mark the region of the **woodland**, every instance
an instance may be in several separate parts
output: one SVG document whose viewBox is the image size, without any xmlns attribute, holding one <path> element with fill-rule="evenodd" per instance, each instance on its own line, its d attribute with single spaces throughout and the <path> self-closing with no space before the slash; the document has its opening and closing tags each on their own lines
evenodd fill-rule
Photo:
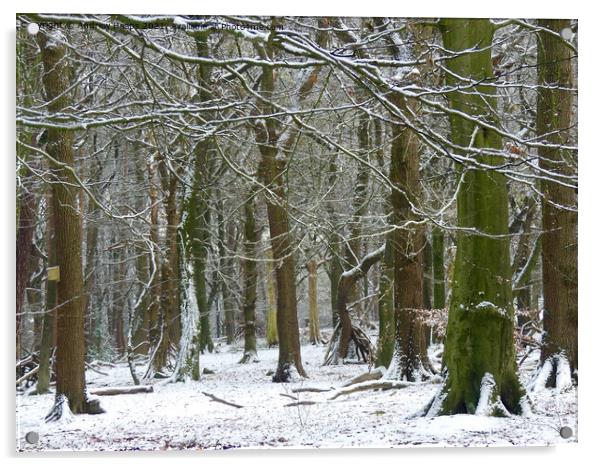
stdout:
<svg viewBox="0 0 602 466">
<path fill-rule="evenodd" d="M 17 449 L 179 449 L 353 446 L 543 444 L 576 439 L 578 367 L 577 186 L 577 90 L 578 24 L 576 20 L 344 17 L 300 17 L 44 14 L 16 15 L 16 371 Z M 32 443 L 29 431 L 39 432 L 41 438 Z"/>
</svg>

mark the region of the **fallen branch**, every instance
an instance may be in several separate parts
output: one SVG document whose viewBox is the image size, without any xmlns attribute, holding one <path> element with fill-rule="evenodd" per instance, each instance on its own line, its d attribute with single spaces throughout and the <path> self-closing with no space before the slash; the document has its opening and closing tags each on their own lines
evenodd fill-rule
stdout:
<svg viewBox="0 0 602 466">
<path fill-rule="evenodd" d="M 153 385 L 139 385 L 137 386 L 111 387 L 106 387 L 90 390 L 89 393 L 91 395 L 104 396 L 123 395 L 127 394 L 148 393 L 153 393 Z"/>
<path fill-rule="evenodd" d="M 212 400 L 221 403 L 237 408 L 243 408 L 244 406 L 233 403 L 222 399 L 215 396 L 215 395 L 205 392 L 200 392 L 204 395 L 208 397 Z"/>
<path fill-rule="evenodd" d="M 343 383 L 341 387 L 346 387 L 367 381 L 376 380 L 380 379 L 385 376 L 386 368 L 381 366 L 372 370 L 362 374 Z"/>
<path fill-rule="evenodd" d="M 333 390 L 333 388 L 327 388 L 329 389 L 314 387 L 304 387 L 306 388 L 301 387 L 303 388 L 296 388 L 291 390 L 293 394 L 294 393 L 311 392 L 317 393 L 326 392 Z"/>
<path fill-rule="evenodd" d="M 306 400 L 304 401 L 299 401 L 294 403 L 290 403 L 283 406 L 286 407 L 292 407 L 306 405 L 313 405 L 317 403 L 314 401 L 310 401 Z"/>
<path fill-rule="evenodd" d="M 297 400 L 297 398 L 291 395 L 284 393 L 280 393 L 280 396 L 286 397 L 290 398 L 294 400 Z"/>
<path fill-rule="evenodd" d="M 333 400 L 343 395 L 348 395 L 355 392 L 380 389 L 386 390 L 391 389 L 398 389 L 405 388 L 409 386 L 416 385 L 416 383 L 412 382 L 407 382 L 391 380 L 386 380 L 384 381 L 380 381 L 374 382 L 370 381 L 355 385 L 348 388 L 341 389 L 331 397 L 330 396 L 329 400 Z"/>
<path fill-rule="evenodd" d="M 95 368 L 90 364 L 86 363 L 86 368 L 101 375 L 107 376 L 110 374 L 101 371 Z"/>
<path fill-rule="evenodd" d="M 18 385 L 32 376 L 36 374 L 39 370 L 39 365 L 33 369 L 25 374 L 23 376 L 16 380 L 16 385 Z"/>
</svg>

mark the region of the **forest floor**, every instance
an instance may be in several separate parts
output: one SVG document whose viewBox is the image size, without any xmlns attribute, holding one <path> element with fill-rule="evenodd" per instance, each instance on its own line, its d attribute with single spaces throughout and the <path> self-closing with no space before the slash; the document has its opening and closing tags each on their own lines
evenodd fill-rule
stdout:
<svg viewBox="0 0 602 466">
<path fill-rule="evenodd" d="M 501 418 L 460 415 L 431 418 L 411 417 L 428 402 L 438 389 L 438 384 L 424 384 L 387 391 L 364 391 L 328 400 L 334 392 L 292 394 L 291 389 L 302 387 L 339 388 L 343 382 L 366 371 L 367 365 L 355 364 L 321 366 L 325 347 L 306 345 L 302 347 L 302 357 L 309 379 L 299 379 L 289 384 L 275 384 L 267 373 L 276 367 L 278 349 L 259 348 L 257 363 L 238 365 L 242 352 L 240 345 L 219 347 L 219 352 L 202 356 L 202 365 L 216 373 L 203 376 L 200 382 L 162 384 L 155 380 L 153 393 L 99 397 L 106 414 L 96 415 L 81 415 L 55 423 L 45 423 L 44 418 L 53 403 L 53 394 L 32 396 L 19 393 L 16 401 L 17 451 L 62 450 L 140 450 L 262 448 L 306 448 L 436 446 L 472 446 L 551 445 L 563 442 L 575 442 L 577 433 L 577 393 L 575 389 L 562 393 L 547 389 L 533 396 L 533 414 L 529 417 L 519 416 Z M 132 381 L 126 364 L 102 368 L 108 375 L 87 371 L 88 388 L 131 385 Z M 537 361 L 537 354 L 533 353 L 521 366 L 521 379 L 526 382 Z M 202 391 L 243 406 L 236 408 L 210 400 Z M 559 436 L 559 429 L 563 426 L 571 427 L 575 435 L 566 441 Z M 25 441 L 25 434 L 32 431 L 39 433 L 39 443 L 31 445 Z M 285 407 L 296 400 L 315 401 L 317 404 Z"/>
</svg>

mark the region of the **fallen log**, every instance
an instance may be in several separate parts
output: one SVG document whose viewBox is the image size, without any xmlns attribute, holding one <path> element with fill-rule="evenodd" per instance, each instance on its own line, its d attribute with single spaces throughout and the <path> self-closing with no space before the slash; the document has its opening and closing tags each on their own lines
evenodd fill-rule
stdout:
<svg viewBox="0 0 602 466">
<path fill-rule="evenodd" d="M 291 407 L 307 405 L 313 405 L 317 403 L 315 401 L 303 400 L 305 401 L 300 401 L 293 403 L 285 404 L 284 407 Z"/>
<path fill-rule="evenodd" d="M 383 381 L 375 381 L 377 382 L 370 381 L 354 385 L 347 388 L 342 389 L 329 398 L 329 400 L 333 400 L 343 395 L 348 395 L 355 392 L 380 389 L 386 390 L 393 389 L 398 389 L 405 388 L 409 386 L 415 385 L 417 384 L 413 382 L 409 382 L 390 380 Z"/>
<path fill-rule="evenodd" d="M 346 387 L 367 381 L 376 380 L 380 379 L 385 376 L 386 368 L 381 366 L 372 370 L 362 374 L 343 383 L 341 387 Z"/>
<path fill-rule="evenodd" d="M 330 388 L 324 389 L 326 388 L 310 387 L 303 387 L 301 388 L 296 388 L 291 390 L 293 394 L 294 393 L 311 392 L 318 393 L 332 391 L 333 389 L 334 388 Z"/>
<path fill-rule="evenodd" d="M 36 374 L 39 370 L 39 365 L 33 369 L 25 374 L 23 376 L 16 380 L 16 385 L 18 385 L 24 381 L 28 379 L 32 376 Z"/>
<path fill-rule="evenodd" d="M 135 386 L 111 387 L 105 387 L 101 388 L 93 389 L 88 392 L 90 395 L 105 396 L 124 395 L 128 394 L 147 393 L 151 393 L 154 391 L 152 385 L 139 385 Z"/>
<path fill-rule="evenodd" d="M 200 392 L 204 395 L 208 397 L 213 401 L 228 405 L 229 406 L 237 408 L 243 408 L 244 406 L 233 403 L 222 399 L 212 394 L 205 392 Z"/>
</svg>

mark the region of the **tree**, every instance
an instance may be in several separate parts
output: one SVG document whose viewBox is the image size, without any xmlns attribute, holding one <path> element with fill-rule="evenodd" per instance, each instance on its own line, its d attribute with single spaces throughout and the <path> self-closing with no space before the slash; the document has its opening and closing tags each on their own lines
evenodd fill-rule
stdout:
<svg viewBox="0 0 602 466">
<path fill-rule="evenodd" d="M 388 374 L 390 378 L 412 381 L 421 380 L 430 375 L 431 369 L 427 354 L 426 332 L 418 314 L 423 307 L 423 252 L 426 240 L 423 227 L 419 225 L 407 226 L 416 219 L 415 208 L 420 197 L 420 174 L 419 169 L 420 151 L 419 142 L 416 136 L 411 130 L 395 124 L 392 129 L 391 162 L 390 178 L 392 186 L 391 198 L 392 214 L 392 222 L 395 228 L 390 238 L 393 256 L 393 304 L 395 323 L 395 344 Z M 407 104 L 400 96 L 396 96 L 396 104 L 399 108 Z"/>
<path fill-rule="evenodd" d="M 291 377 L 291 369 L 293 365 L 301 376 L 306 376 L 301 359 L 297 313 L 295 267 L 287 207 L 287 195 L 284 178 L 286 173 L 286 157 L 279 154 L 278 146 L 277 121 L 273 118 L 266 118 L 263 125 L 259 124 L 255 126 L 256 138 L 261 156 L 259 172 L 263 183 L 270 188 L 271 192 L 266 198 L 272 253 L 275 261 L 278 340 L 279 344 L 279 358 L 277 368 L 273 377 L 273 382 L 289 382 Z M 265 115 L 272 113 L 271 99 L 275 89 L 274 69 L 263 66 L 260 88 L 263 99 L 258 105 Z M 264 58 L 271 59 L 273 54 L 269 43 L 265 50 L 261 50 Z"/>
<path fill-rule="evenodd" d="M 505 176 L 494 168 L 502 162 L 494 155 L 479 155 L 489 149 L 501 149 L 502 143 L 500 135 L 486 124 L 496 124 L 492 109 L 496 108 L 495 88 L 484 84 L 493 76 L 491 50 L 494 29 L 490 20 L 444 19 L 439 22 L 445 49 L 449 53 L 464 52 L 446 58 L 446 83 L 454 89 L 449 93 L 451 108 L 456 112 L 450 116 L 452 142 L 476 163 L 484 164 L 491 168 L 472 167 L 465 169 L 458 163 L 458 168 L 461 184 L 457 200 L 458 232 L 452 291 L 444 354 L 444 361 L 447 371 L 443 388 L 430 406 L 429 414 L 473 413 L 500 415 L 507 413 L 520 413 L 523 391 L 518 380 L 513 341 L 514 312 L 512 295 L 508 227 L 508 195 Z M 471 83 L 470 92 L 460 91 L 457 87 L 467 79 Z M 478 125 L 471 117 L 480 119 Z"/>
<path fill-rule="evenodd" d="M 73 133 L 67 130 L 49 127 L 46 149 L 53 161 L 51 168 L 57 182 L 52 184 L 53 223 L 56 242 L 56 256 L 61 278 L 57 285 L 57 298 L 58 304 L 57 317 L 56 384 L 55 405 L 47 416 L 47 420 L 54 420 L 62 415 L 63 404 L 66 400 L 72 413 L 93 413 L 102 412 L 97 401 L 92 403 L 86 396 L 85 377 L 85 353 L 83 279 L 82 266 L 82 232 L 78 199 L 77 178 L 74 170 Z M 55 115 L 71 105 L 69 87 L 70 87 L 68 63 L 66 57 L 65 38 L 58 29 L 49 32 L 43 31 L 38 35 L 38 43 L 41 51 L 44 68 L 43 80 L 47 101 L 48 112 Z"/>
<path fill-rule="evenodd" d="M 550 370 L 542 371 L 546 379 L 546 385 L 554 387 L 567 383 L 571 375 L 576 379 L 578 364 L 578 345 L 577 210 L 577 188 L 564 181 L 547 177 L 540 181 L 543 193 L 542 214 L 542 253 L 544 316 L 543 320 L 544 332 L 540 363 L 542 367 L 549 366 Z M 570 31 L 570 20 L 541 20 L 538 25 L 544 29 L 538 34 L 538 54 L 539 90 L 537 101 L 537 135 L 546 141 L 538 150 L 540 169 L 570 177 L 576 172 L 577 156 L 576 151 L 562 148 L 571 138 L 573 107 L 573 88 L 572 52 L 560 35 L 566 30 Z"/>
<path fill-rule="evenodd" d="M 256 337 L 256 319 L 257 277 L 256 248 L 259 237 L 255 219 L 255 194 L 252 188 L 244 205 L 244 255 L 242 267 L 243 267 L 243 308 L 244 330 L 244 353 L 240 363 L 253 362 L 257 360 Z"/>
</svg>

